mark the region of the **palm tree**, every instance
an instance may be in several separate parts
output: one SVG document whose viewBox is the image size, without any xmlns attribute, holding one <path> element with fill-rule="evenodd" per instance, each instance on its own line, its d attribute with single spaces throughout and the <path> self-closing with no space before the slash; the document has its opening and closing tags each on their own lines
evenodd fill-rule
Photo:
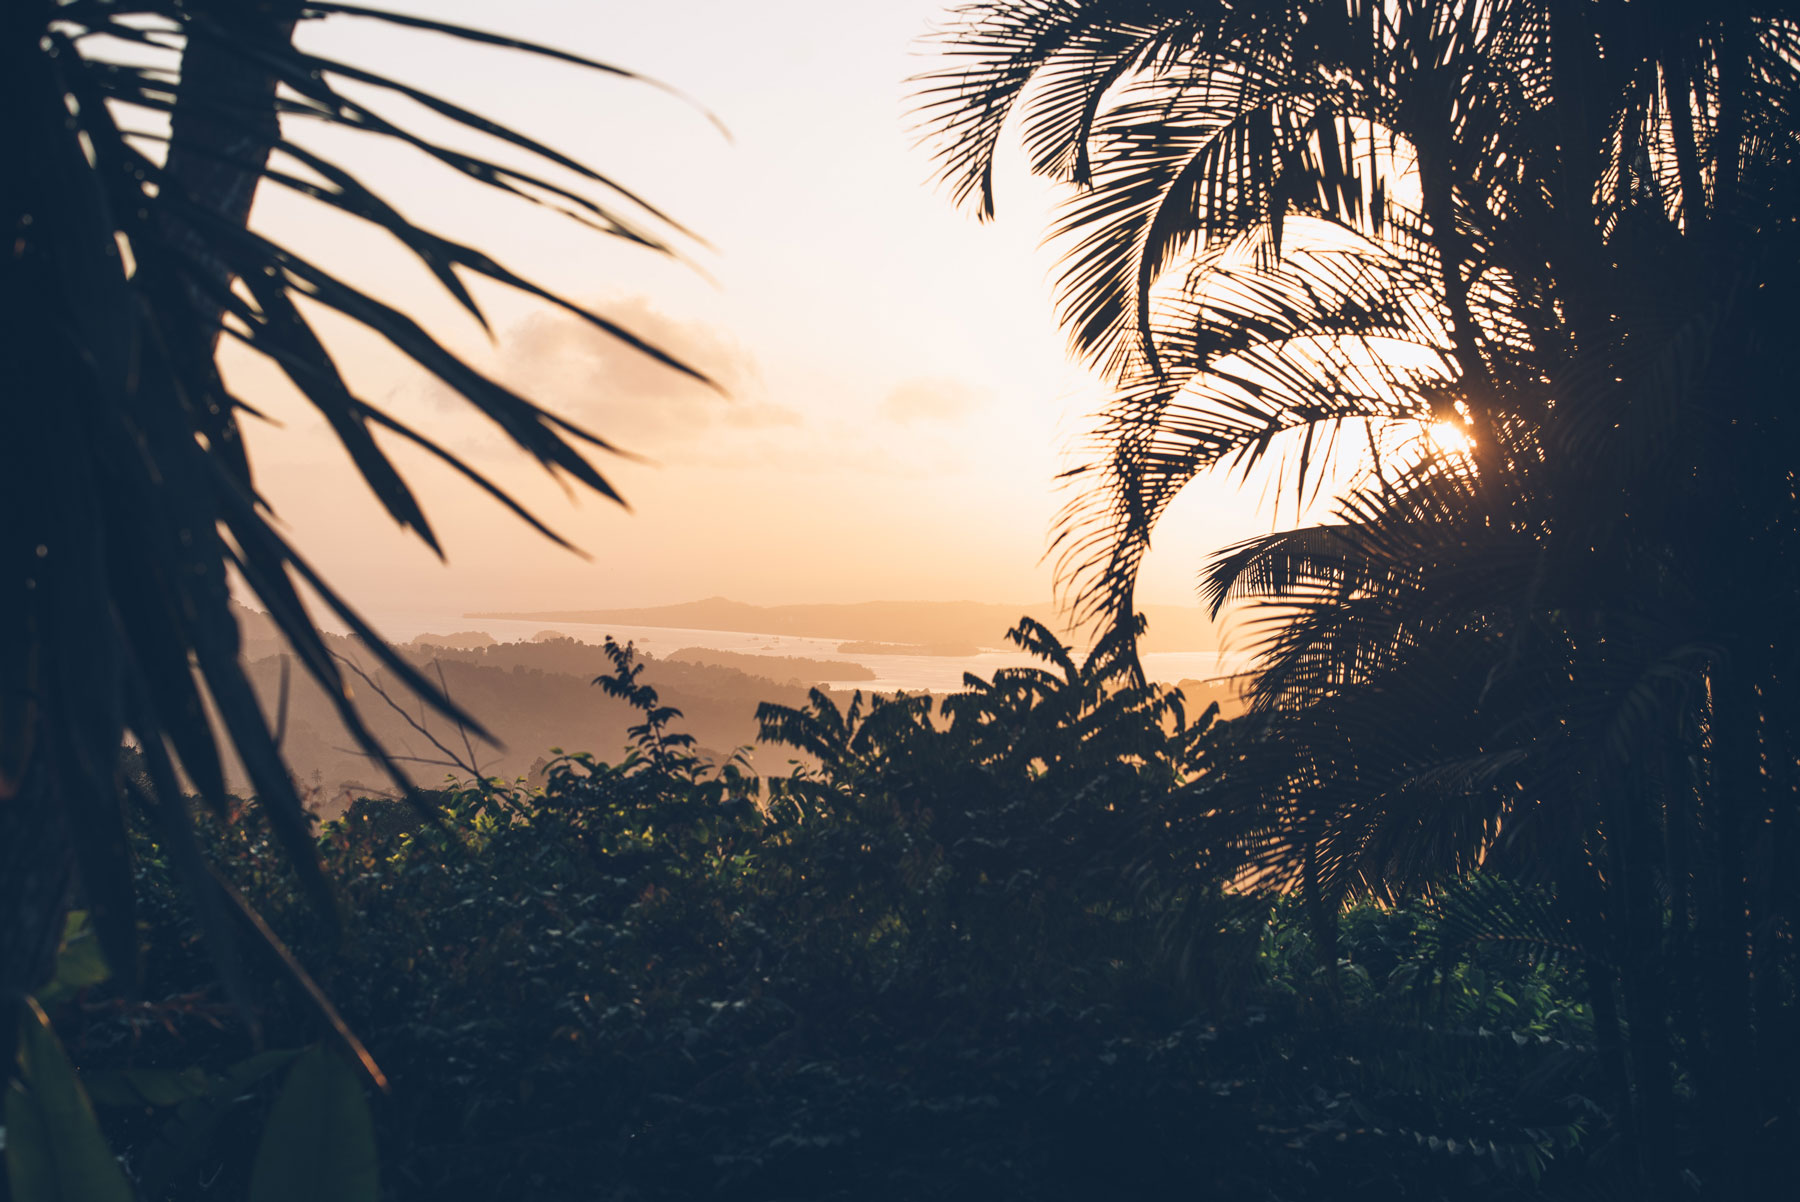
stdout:
<svg viewBox="0 0 1800 1202">
<path fill-rule="evenodd" d="M 1795 316 L 1800 206 L 1800 25 L 1789 5 L 1592 2 L 1166 3 L 1047 0 L 969 5 L 948 35 L 953 64 L 925 81 L 924 102 L 953 191 L 991 215 L 993 157 L 1015 113 L 1034 169 L 1072 186 L 1056 234 L 1067 242 L 1063 311 L 1075 348 L 1109 370 L 1118 387 L 1061 535 L 1074 599 L 1095 616 L 1129 615 L 1136 569 L 1160 514 L 1194 476 L 1291 448 L 1302 487 L 1344 433 L 1370 445 L 1370 467 L 1333 524 L 1261 539 L 1220 556 L 1208 577 L 1214 605 L 1238 595 L 1272 600 L 1256 703 L 1267 733 L 1243 764 L 1239 835 L 1264 868 L 1321 892 L 1422 888 L 1473 865 L 1506 863 L 1550 882 L 1587 942 L 1593 998 L 1645 1189 L 1669 1193 L 1683 1168 L 1720 1198 L 1741 1195 L 1757 1170 L 1758 1131 L 1793 1124 L 1799 1049 L 1792 936 L 1800 904 L 1780 867 L 1795 856 L 1794 565 L 1796 443 L 1783 334 Z M 1695 1154 L 1676 1156 L 1676 1071 L 1692 1075 Z M 1467 453 L 1404 446 L 1422 427 L 1452 421 L 1473 440 Z"/>
<path fill-rule="evenodd" d="M 591 457 L 608 443 L 477 372 L 406 315 L 246 224 L 256 189 L 276 186 L 387 232 L 415 255 L 467 312 L 486 324 L 466 280 L 495 280 L 568 311 L 678 372 L 697 373 L 603 316 L 560 297 L 471 247 L 417 225 L 305 137 L 307 127 L 336 127 L 418 150 L 475 184 L 560 211 L 589 229 L 670 256 L 688 234 L 663 213 L 594 169 L 443 97 L 295 45 L 296 24 L 317 20 L 377 22 L 536 55 L 623 77 L 629 73 L 570 53 L 397 12 L 306 0 L 19 0 L 0 19 L 6 140 L 0 202 L 8 248 L 0 274 L 8 386 L 0 653 L 0 970 L 0 993 L 28 992 L 44 981 L 73 889 L 94 917 L 110 963 L 127 975 L 137 959 L 126 805 L 151 813 L 233 983 L 226 895 L 207 869 L 189 826 L 184 780 L 217 805 L 226 799 L 221 759 L 229 745 L 313 892 L 329 905 L 306 814 L 282 761 L 279 724 L 260 709 L 240 665 L 227 573 L 255 594 L 364 750 L 406 782 L 366 729 L 301 597 L 309 590 L 398 677 L 449 714 L 455 708 L 383 643 L 280 532 L 257 488 L 240 430 L 256 408 L 226 387 L 213 360 L 217 340 L 228 337 L 276 364 L 323 417 L 391 517 L 437 549 L 433 527 L 376 435 L 422 447 L 559 544 L 561 538 L 458 456 L 349 388 L 311 316 L 329 310 L 381 336 L 497 425 L 527 456 L 609 498 L 618 497 Z M 403 99 L 441 118 L 429 133 L 383 115 L 384 99 Z M 141 750 L 152 789 L 121 779 L 120 752 L 128 740 Z M 498 154 L 464 150 L 444 129 L 483 135 Z"/>
</svg>

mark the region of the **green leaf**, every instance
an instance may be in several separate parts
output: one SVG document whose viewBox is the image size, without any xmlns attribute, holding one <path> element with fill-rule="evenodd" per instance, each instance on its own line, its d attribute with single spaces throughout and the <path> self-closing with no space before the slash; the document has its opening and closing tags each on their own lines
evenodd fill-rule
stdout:
<svg viewBox="0 0 1800 1202">
<path fill-rule="evenodd" d="M 130 1069 L 81 1075 L 82 1083 L 95 1103 L 101 1106 L 146 1107 L 167 1107 L 208 1096 L 214 1087 L 202 1068 L 195 1066 L 182 1070 L 162 1070 Z"/>
<path fill-rule="evenodd" d="M 208 1155 L 227 1116 L 239 1106 L 249 1103 L 255 1084 L 295 1061 L 300 1053 L 292 1048 L 260 1053 L 230 1067 L 222 1077 L 207 1080 L 205 1093 L 177 1102 L 174 1116 L 165 1125 L 158 1140 L 145 1149 L 138 1165 L 138 1178 L 145 1194 L 154 1198 L 168 1193 Z M 144 1081 L 109 1082 L 103 1087 L 109 1100 L 119 1090 L 142 1094 Z M 159 1096 L 165 1096 L 180 1085 L 180 1081 L 169 1081 Z M 148 1096 L 133 1104 L 148 1104 Z"/>
<path fill-rule="evenodd" d="M 81 990 L 106 981 L 112 974 L 86 910 L 72 910 L 66 915 L 64 932 L 58 954 L 53 978 L 37 996 L 41 1004 L 51 1005 L 75 994 Z"/>
<path fill-rule="evenodd" d="M 254 1162 L 249 1199 L 253 1202 L 375 1202 L 379 1197 L 378 1164 L 370 1112 L 357 1073 L 340 1058 L 317 1046 L 297 1059 L 273 1108 Z"/>
<path fill-rule="evenodd" d="M 41 1007 L 28 998 L 19 1014 L 18 1074 L 5 1099 L 7 1175 L 13 1202 L 132 1202 L 132 1193 L 98 1126 L 91 1106 Z"/>
</svg>

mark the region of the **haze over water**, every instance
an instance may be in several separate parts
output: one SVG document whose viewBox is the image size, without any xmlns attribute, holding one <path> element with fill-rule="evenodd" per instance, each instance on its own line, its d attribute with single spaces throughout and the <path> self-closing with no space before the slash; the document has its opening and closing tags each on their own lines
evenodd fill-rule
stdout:
<svg viewBox="0 0 1800 1202">
<path fill-rule="evenodd" d="M 500 642 L 529 641 L 546 632 L 566 635 L 582 642 L 599 644 L 609 635 L 621 642 L 631 641 L 641 651 L 658 659 L 688 648 L 777 657 L 794 657 L 861 665 L 876 673 L 875 680 L 825 677 L 815 683 L 868 691 L 951 692 L 961 689 L 965 672 L 989 678 L 998 668 L 1043 667 L 1042 662 L 1013 648 L 985 647 L 973 657 L 912 654 L 876 654 L 838 651 L 844 639 L 688 628 L 462 616 L 453 612 L 417 610 L 379 613 L 378 622 L 386 634 L 397 641 L 409 641 L 420 636 L 480 631 Z M 1153 680 L 1173 684 L 1185 679 L 1210 679 L 1229 674 L 1240 666 L 1244 657 L 1227 652 L 1200 650 L 1143 653 L 1144 668 Z"/>
</svg>

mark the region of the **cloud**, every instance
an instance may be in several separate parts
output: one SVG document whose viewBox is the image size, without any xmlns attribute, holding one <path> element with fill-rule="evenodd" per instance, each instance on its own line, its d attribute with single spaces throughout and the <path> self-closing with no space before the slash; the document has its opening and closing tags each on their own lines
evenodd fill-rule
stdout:
<svg viewBox="0 0 1800 1202">
<path fill-rule="evenodd" d="M 799 413 L 764 399 L 756 360 L 749 350 L 712 326 L 672 318 L 643 298 L 626 298 L 593 306 L 596 312 L 709 377 L 725 392 L 723 396 L 576 316 L 562 311 L 540 311 L 508 332 L 503 343 L 503 371 L 564 415 L 590 426 L 609 440 L 643 443 L 646 450 L 687 440 L 720 423 L 741 428 L 798 424 Z"/>
<path fill-rule="evenodd" d="M 749 350 L 709 324 L 672 318 L 645 299 L 634 297 L 591 303 L 589 309 L 707 376 L 719 386 L 717 391 L 664 364 L 578 316 L 559 310 L 542 310 L 502 332 L 495 372 L 499 379 L 529 399 L 622 448 L 659 459 L 720 429 L 749 430 L 799 426 L 802 414 L 765 398 L 756 359 Z M 439 386 L 436 399 L 451 409 L 450 396 Z"/>
<path fill-rule="evenodd" d="M 723 413 L 723 424 L 742 429 L 757 429 L 802 426 L 805 422 L 803 415 L 797 410 L 767 401 L 734 401 L 728 403 Z"/>
<path fill-rule="evenodd" d="M 957 379 L 922 377 L 899 381 L 877 405 L 877 423 L 837 409 L 783 404 L 769 398 L 753 352 L 716 326 L 672 317 L 644 298 L 631 297 L 595 302 L 593 310 L 717 382 L 718 391 L 681 374 L 579 317 L 559 310 L 541 310 L 502 331 L 489 371 L 520 394 L 624 450 L 668 469 L 705 468 L 873 477 L 926 478 L 963 468 L 968 452 L 958 425 L 981 408 L 986 394 Z M 482 423 L 433 433 L 460 451 L 484 456 L 506 451 L 504 434 Z M 444 413 L 468 411 L 439 384 L 429 397 Z"/>
<path fill-rule="evenodd" d="M 920 378 L 903 382 L 894 388 L 880 404 L 879 412 L 887 420 L 902 424 L 929 421 L 949 422 L 958 420 L 978 407 L 982 396 L 961 381 L 948 378 Z"/>
</svg>

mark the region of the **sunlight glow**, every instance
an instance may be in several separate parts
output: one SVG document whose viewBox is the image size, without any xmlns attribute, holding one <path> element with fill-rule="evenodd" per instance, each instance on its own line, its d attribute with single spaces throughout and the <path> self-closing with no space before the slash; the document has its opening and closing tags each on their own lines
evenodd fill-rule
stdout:
<svg viewBox="0 0 1800 1202">
<path fill-rule="evenodd" d="M 1460 453 L 1469 451 L 1474 443 L 1465 423 L 1458 421 L 1443 420 L 1430 423 L 1426 428 L 1426 437 L 1434 448 L 1441 452 L 1450 453 Z"/>
</svg>

